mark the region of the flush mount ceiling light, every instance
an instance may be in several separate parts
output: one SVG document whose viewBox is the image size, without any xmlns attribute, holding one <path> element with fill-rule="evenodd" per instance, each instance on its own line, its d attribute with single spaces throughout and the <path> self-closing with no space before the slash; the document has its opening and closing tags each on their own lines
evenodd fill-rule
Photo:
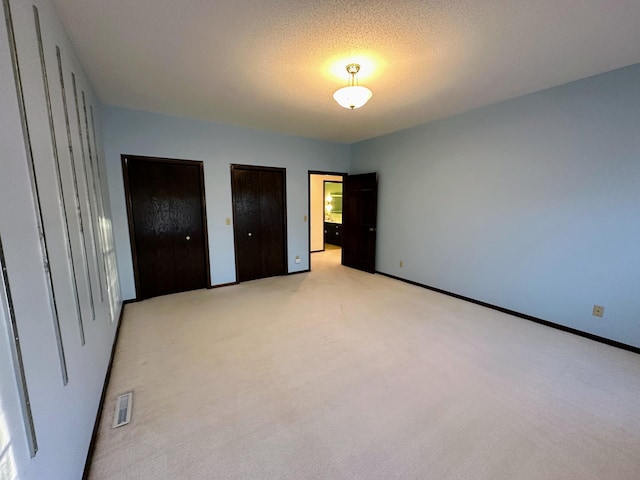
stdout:
<svg viewBox="0 0 640 480">
<path fill-rule="evenodd" d="M 357 85 L 357 81 L 356 76 L 360 69 L 360 65 L 353 63 L 346 66 L 346 69 L 350 76 L 348 86 L 341 88 L 334 93 L 333 97 L 338 104 L 343 107 L 352 110 L 361 107 L 367 103 L 372 96 L 372 91 L 365 87 Z"/>
</svg>

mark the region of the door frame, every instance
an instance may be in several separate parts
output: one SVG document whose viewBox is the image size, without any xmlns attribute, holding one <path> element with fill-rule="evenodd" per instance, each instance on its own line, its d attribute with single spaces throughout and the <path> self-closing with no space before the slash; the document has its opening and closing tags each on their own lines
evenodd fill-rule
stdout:
<svg viewBox="0 0 640 480">
<path fill-rule="evenodd" d="M 135 285 L 136 296 L 135 300 L 140 301 L 140 285 L 138 259 L 132 211 L 132 202 L 130 192 L 128 169 L 128 160 L 140 160 L 168 164 L 190 165 L 198 168 L 201 196 L 200 194 L 201 217 L 203 228 L 203 243 L 205 259 L 206 281 L 206 288 L 212 288 L 211 281 L 211 276 L 209 244 L 206 205 L 206 201 L 204 177 L 204 162 L 200 161 L 136 155 L 122 154 L 121 156 L 122 168 L 129 234 Z"/>
<path fill-rule="evenodd" d="M 235 283 L 240 283 L 239 277 L 238 260 L 238 247 L 236 231 L 236 221 L 234 212 L 235 198 L 235 193 L 233 187 L 233 170 L 242 170 L 265 171 L 276 172 L 281 173 L 283 180 L 283 212 L 282 210 L 283 218 L 283 275 L 289 274 L 288 261 L 288 240 L 287 235 L 288 231 L 287 214 L 287 196 L 286 173 L 286 168 L 280 167 L 274 167 L 254 165 L 236 164 L 230 164 L 230 176 L 232 216 L 234 244 L 235 280 L 236 279 Z"/>
<path fill-rule="evenodd" d="M 341 176 L 344 183 L 344 177 L 348 176 L 348 173 L 344 172 L 322 171 L 310 170 L 308 172 L 308 186 L 307 184 L 308 202 L 307 210 L 308 236 L 307 248 L 308 256 L 308 271 L 311 271 L 311 175 L 322 175 Z M 324 238 L 323 240 L 323 246 L 324 244 Z"/>
</svg>

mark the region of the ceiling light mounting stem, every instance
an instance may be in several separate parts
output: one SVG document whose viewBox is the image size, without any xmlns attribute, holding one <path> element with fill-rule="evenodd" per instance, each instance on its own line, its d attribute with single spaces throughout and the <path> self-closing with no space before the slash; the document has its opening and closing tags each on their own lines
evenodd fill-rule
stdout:
<svg viewBox="0 0 640 480">
<path fill-rule="evenodd" d="M 350 86 L 355 86 L 356 84 L 356 76 L 358 73 L 360 69 L 360 65 L 355 63 L 350 63 L 352 64 L 347 65 L 346 69 L 347 71 L 350 76 Z"/>
</svg>

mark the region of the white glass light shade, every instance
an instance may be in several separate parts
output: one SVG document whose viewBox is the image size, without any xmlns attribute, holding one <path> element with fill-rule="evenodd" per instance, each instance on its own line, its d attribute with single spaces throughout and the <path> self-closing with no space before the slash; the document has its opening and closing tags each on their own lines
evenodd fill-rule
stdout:
<svg viewBox="0 0 640 480">
<path fill-rule="evenodd" d="M 333 96 L 337 103 L 341 106 L 348 109 L 354 109 L 359 108 L 366 104 L 372 96 L 372 92 L 368 88 L 361 86 L 347 86 L 336 91 Z"/>
</svg>

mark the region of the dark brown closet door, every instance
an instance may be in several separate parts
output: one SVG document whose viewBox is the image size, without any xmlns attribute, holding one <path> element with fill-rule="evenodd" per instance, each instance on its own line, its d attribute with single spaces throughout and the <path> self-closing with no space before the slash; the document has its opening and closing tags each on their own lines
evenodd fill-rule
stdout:
<svg viewBox="0 0 640 480">
<path fill-rule="evenodd" d="M 375 260 L 377 217 L 377 173 L 372 173 L 356 175 L 349 175 L 344 178 L 343 187 L 343 213 L 342 264 L 354 268 L 373 273 L 375 272 Z"/>
<path fill-rule="evenodd" d="M 285 274 L 287 270 L 286 259 L 286 233 L 285 170 L 278 168 L 232 165 L 231 170 L 237 278 L 238 282 Z"/>
<path fill-rule="evenodd" d="M 123 156 L 123 169 L 128 210 L 137 299 L 144 299 L 156 296 L 208 287 L 210 283 L 209 276 L 209 264 L 204 195 L 203 167 L 202 162 L 158 159 L 143 157 Z"/>
</svg>

